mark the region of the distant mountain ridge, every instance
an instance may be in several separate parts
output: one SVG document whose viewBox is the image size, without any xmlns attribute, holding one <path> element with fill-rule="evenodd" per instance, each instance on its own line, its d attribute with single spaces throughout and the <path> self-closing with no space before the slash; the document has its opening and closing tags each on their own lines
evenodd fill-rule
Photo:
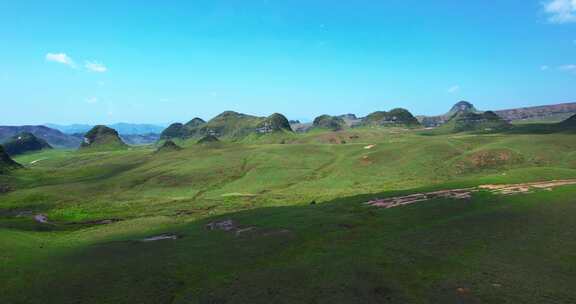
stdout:
<svg viewBox="0 0 576 304">
<path fill-rule="evenodd" d="M 37 137 L 46 141 L 53 147 L 62 148 L 77 148 L 80 144 L 82 140 L 81 136 L 74 136 L 62 133 L 61 131 L 44 126 L 34 126 L 29 125 L 25 126 L 0 126 L 0 143 L 6 142 L 16 135 L 23 133 L 30 133 Z"/>
<path fill-rule="evenodd" d="M 106 126 L 116 130 L 120 135 L 140 135 L 155 134 L 159 134 L 167 127 L 163 125 L 147 124 L 121 123 L 116 123 L 114 124 L 110 124 Z M 46 126 L 51 128 L 56 129 L 66 134 L 83 134 L 87 132 L 92 129 L 95 125 L 83 124 L 62 125 L 56 124 L 51 124 L 49 122 Z"/>
</svg>

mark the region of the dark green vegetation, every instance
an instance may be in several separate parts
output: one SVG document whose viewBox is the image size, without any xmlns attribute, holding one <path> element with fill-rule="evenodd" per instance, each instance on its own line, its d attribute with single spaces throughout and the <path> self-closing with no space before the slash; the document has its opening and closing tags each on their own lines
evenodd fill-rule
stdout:
<svg viewBox="0 0 576 304">
<path fill-rule="evenodd" d="M 362 122 L 362 125 L 371 126 L 398 127 L 418 127 L 421 125 L 418 121 L 408 110 L 400 108 L 396 108 L 388 112 L 384 111 L 380 111 L 372 113 L 365 117 Z"/>
<path fill-rule="evenodd" d="M 565 128 L 576 129 L 576 115 L 573 115 L 560 123 L 560 126 Z"/>
<path fill-rule="evenodd" d="M 121 139 L 117 131 L 108 127 L 101 125 L 96 126 L 84 135 L 84 140 L 80 148 L 83 149 L 98 149 L 102 150 L 113 149 L 125 148 L 126 146 L 124 142 Z"/>
<path fill-rule="evenodd" d="M 527 194 L 500 196 L 485 192 L 476 192 L 470 200 L 439 199 L 391 209 L 369 207 L 362 203 L 374 198 L 486 184 L 576 178 L 576 133 L 558 126 L 556 131 L 547 133 L 511 132 L 460 132 L 429 136 L 422 131 L 398 128 L 347 128 L 336 132 L 319 130 L 303 134 L 278 133 L 286 143 L 265 141 L 278 135 L 253 133 L 240 142 L 233 137 L 221 137 L 216 145 L 196 144 L 196 138 L 177 142 L 183 149 L 173 153 L 156 153 L 154 146 L 129 149 L 66 151 L 52 150 L 18 156 L 16 160 L 30 168 L 1 176 L 0 182 L 12 191 L 0 195 L 0 302 L 5 303 L 573 303 L 576 299 L 575 290 L 576 186 L 568 186 Z M 206 229 L 208 223 L 230 219 L 234 227 L 229 231 Z M 35 222 L 31 216 L 45 214 L 49 224 Z M 145 242 L 145 238 L 161 235 L 169 239 Z M 251 119 L 231 114 L 241 121 Z"/>
<path fill-rule="evenodd" d="M 45 149 L 53 149 L 45 140 L 38 138 L 31 133 L 26 132 L 16 135 L 3 144 L 5 152 L 12 156 L 21 154 L 29 152 L 34 152 L 39 151 Z"/>
<path fill-rule="evenodd" d="M 4 174 L 12 170 L 20 167 L 20 165 L 13 160 L 4 149 L 4 148 L 1 144 L 0 147 L 0 174 Z M 1 186 L 0 184 L 0 189 L 4 189 L 5 188 Z"/>
</svg>

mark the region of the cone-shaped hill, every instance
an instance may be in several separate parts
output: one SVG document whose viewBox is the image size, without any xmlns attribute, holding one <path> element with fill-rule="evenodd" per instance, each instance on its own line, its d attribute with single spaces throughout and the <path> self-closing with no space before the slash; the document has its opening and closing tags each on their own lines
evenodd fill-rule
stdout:
<svg viewBox="0 0 576 304">
<path fill-rule="evenodd" d="M 88 132 L 84 136 L 84 140 L 80 148 L 83 149 L 89 148 L 106 149 L 114 149 L 123 148 L 127 146 L 122 140 L 119 135 L 117 131 L 111 128 L 101 125 L 99 125 L 94 127 Z"/>
<path fill-rule="evenodd" d="M 346 123 L 343 118 L 334 116 L 326 115 L 323 115 L 316 117 L 313 122 L 313 128 L 318 129 L 323 129 L 327 130 L 336 131 L 344 129 L 346 127 Z"/>
<path fill-rule="evenodd" d="M 483 113 L 465 112 L 459 113 L 452 117 L 446 124 L 442 125 L 439 129 L 447 132 L 451 132 L 455 133 L 460 132 L 489 132 L 505 130 L 511 128 L 511 124 L 506 121 L 492 111 L 487 111 Z"/>
<path fill-rule="evenodd" d="M 185 126 L 189 128 L 193 128 L 201 126 L 205 124 L 207 122 L 202 119 L 197 117 L 193 119 L 192 120 L 185 124 Z"/>
<path fill-rule="evenodd" d="M 174 152 L 182 150 L 183 149 L 171 140 L 167 140 L 162 143 L 162 144 L 156 151 L 156 153 L 170 152 Z"/>
<path fill-rule="evenodd" d="M 365 117 L 362 121 L 362 125 L 367 126 L 395 127 L 418 127 L 421 125 L 418 121 L 407 109 L 397 108 L 387 112 L 385 111 L 379 111 L 372 113 Z"/>
<path fill-rule="evenodd" d="M 450 118 L 455 115 L 462 113 L 479 113 L 481 112 L 477 110 L 473 104 L 467 101 L 461 101 L 457 103 L 456 103 L 447 114 L 444 115 Z"/>
<path fill-rule="evenodd" d="M 289 122 L 284 115 L 276 113 L 268 117 L 259 117 L 240 113 L 232 111 L 226 111 L 206 122 L 199 118 L 196 118 L 184 125 L 179 123 L 173 124 L 166 129 L 162 134 L 161 139 L 180 138 L 180 139 L 195 138 L 202 138 L 209 135 L 219 138 L 232 138 L 236 139 L 245 137 L 252 134 L 266 134 L 281 131 L 285 131 L 292 132 Z"/>
<path fill-rule="evenodd" d="M 479 114 L 483 112 L 477 110 L 475 106 L 471 103 L 467 101 L 460 101 L 453 105 L 451 109 L 446 114 L 437 116 L 420 116 L 420 122 L 423 126 L 428 127 L 437 127 L 447 123 L 450 119 L 459 114 L 466 113 L 470 113 Z"/>
<path fill-rule="evenodd" d="M 3 174 L 8 172 L 14 169 L 20 168 L 22 166 L 21 165 L 17 163 L 5 152 L 4 148 L 1 144 L 0 147 L 0 174 Z"/>
<path fill-rule="evenodd" d="M 52 149 L 52 147 L 44 140 L 35 136 L 31 133 L 25 132 L 14 136 L 8 141 L 3 144 L 5 152 L 11 156 L 13 156 L 30 152 L 38 151 L 46 149 Z"/>
<path fill-rule="evenodd" d="M 185 138 L 187 134 L 187 129 L 184 124 L 180 123 L 174 123 L 169 126 L 162 132 L 160 137 L 161 139 L 180 138 Z"/>
</svg>

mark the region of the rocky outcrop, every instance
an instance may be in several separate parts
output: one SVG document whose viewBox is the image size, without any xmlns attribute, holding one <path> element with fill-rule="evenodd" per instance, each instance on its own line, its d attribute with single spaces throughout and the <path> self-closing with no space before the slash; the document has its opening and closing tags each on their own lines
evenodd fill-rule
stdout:
<svg viewBox="0 0 576 304">
<path fill-rule="evenodd" d="M 281 131 L 285 131 L 292 132 L 292 129 L 290 123 L 287 118 L 283 115 L 278 113 L 274 113 L 261 122 L 256 126 L 256 132 L 260 134 L 265 134 L 277 132 Z"/>
<path fill-rule="evenodd" d="M 26 153 L 31 152 L 40 151 L 46 149 L 53 149 L 46 141 L 35 136 L 32 133 L 24 132 L 13 137 L 8 141 L 3 144 L 5 152 L 12 156 Z"/>
</svg>

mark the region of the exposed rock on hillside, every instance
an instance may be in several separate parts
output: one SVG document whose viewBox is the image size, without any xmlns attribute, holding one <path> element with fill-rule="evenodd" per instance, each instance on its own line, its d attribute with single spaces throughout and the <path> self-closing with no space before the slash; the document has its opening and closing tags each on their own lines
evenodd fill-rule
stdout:
<svg viewBox="0 0 576 304">
<path fill-rule="evenodd" d="M 369 126 L 398 127 L 417 127 L 421 125 L 418 121 L 408 110 L 400 108 L 396 108 L 388 112 L 384 111 L 380 111 L 372 113 L 365 117 L 362 121 L 362 125 Z"/>
<path fill-rule="evenodd" d="M 8 141 L 4 143 L 4 148 L 6 153 L 12 156 L 21 154 L 29 152 L 38 151 L 45 149 L 53 149 L 46 141 L 35 136 L 32 133 L 24 132 L 13 137 Z"/>
<path fill-rule="evenodd" d="M 256 132 L 260 134 L 264 134 L 276 132 L 281 131 L 287 131 L 292 132 L 292 129 L 288 120 L 284 115 L 278 113 L 274 113 L 256 126 Z"/>
<path fill-rule="evenodd" d="M 8 172 L 14 169 L 20 168 L 22 166 L 21 165 L 15 162 L 5 151 L 2 145 L 0 145 L 0 174 L 3 174 Z"/>
<path fill-rule="evenodd" d="M 343 118 L 327 115 L 322 115 L 314 119 L 313 123 L 313 127 L 316 128 L 322 129 L 326 129 L 334 131 L 342 130 L 346 125 L 346 124 Z"/>
<path fill-rule="evenodd" d="M 121 148 L 127 146 L 121 139 L 117 131 L 111 128 L 101 125 L 93 127 L 89 132 L 84 135 L 84 140 L 80 148 Z"/>
</svg>

